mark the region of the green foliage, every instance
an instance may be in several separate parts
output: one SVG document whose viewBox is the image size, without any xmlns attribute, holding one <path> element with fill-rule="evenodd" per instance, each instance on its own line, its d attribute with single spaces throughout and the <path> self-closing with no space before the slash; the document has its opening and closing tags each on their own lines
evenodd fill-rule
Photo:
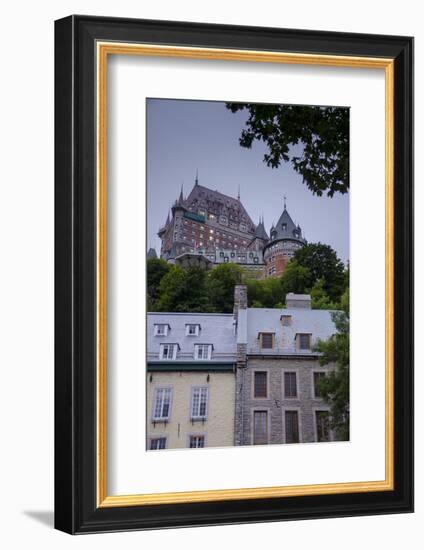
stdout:
<svg viewBox="0 0 424 550">
<path fill-rule="evenodd" d="M 340 298 L 346 287 L 346 281 L 345 268 L 342 261 L 338 258 L 336 252 L 328 245 L 320 243 L 310 244 L 296 251 L 293 259 L 301 266 L 309 271 L 309 279 L 305 279 L 305 284 L 304 289 L 310 291 L 315 284 L 321 279 L 323 291 L 327 294 L 331 301 L 339 301 Z"/>
<path fill-rule="evenodd" d="M 208 300 L 211 308 L 217 312 L 228 313 L 232 313 L 234 301 L 234 289 L 235 285 L 241 283 L 242 279 L 243 271 L 237 264 L 231 263 L 226 263 L 218 266 L 209 272 L 206 281 Z"/>
<path fill-rule="evenodd" d="M 148 295 L 147 299 L 149 311 L 212 312 L 232 313 L 233 309 L 234 286 L 242 282 L 247 285 L 249 307 L 274 308 L 284 308 L 286 294 L 290 292 L 304 294 L 311 294 L 313 309 L 340 309 L 343 294 L 348 289 L 349 274 L 331 247 L 319 243 L 308 245 L 296 252 L 294 257 L 288 264 L 281 278 L 249 279 L 247 274 L 239 265 L 232 263 L 222 264 L 209 271 L 196 267 L 184 268 L 168 264 L 163 260 L 156 259 L 148 260 L 147 267 Z M 344 302 L 348 302 L 348 292 Z"/>
<path fill-rule="evenodd" d="M 253 279 L 247 279 L 245 282 L 247 286 L 249 307 L 255 307 L 270 308 L 283 307 L 285 296 L 281 283 L 281 279 L 275 278 L 261 279 L 263 280 Z"/>
<path fill-rule="evenodd" d="M 320 362 L 321 366 L 330 364 L 335 365 L 335 369 L 331 371 L 320 381 L 319 388 L 322 397 L 330 406 L 331 428 L 335 430 L 339 440 L 349 440 L 349 417 L 350 413 L 349 398 L 349 323 L 348 302 L 348 292 L 346 291 L 342 298 L 342 303 L 347 308 L 342 311 L 332 313 L 332 317 L 336 327 L 337 332 L 326 341 L 318 341 L 315 347 L 316 351 L 321 352 Z"/>
<path fill-rule="evenodd" d="M 310 286 L 312 281 L 310 270 L 306 267 L 302 265 L 294 259 L 288 263 L 281 279 L 281 283 L 284 296 L 291 292 L 300 294 L 305 293 Z"/>
<path fill-rule="evenodd" d="M 349 190 L 349 109 L 341 107 L 330 107 L 241 103 L 227 103 L 226 107 L 233 112 L 247 110 L 250 115 L 238 141 L 242 147 L 251 148 L 254 141 L 263 141 L 267 147 L 267 152 L 264 156 L 264 162 L 272 168 L 276 168 L 283 162 L 291 162 L 293 169 L 303 177 L 303 181 L 314 194 L 320 196 L 324 193 L 331 197 L 337 192 L 344 194 Z"/>
<path fill-rule="evenodd" d="M 316 309 L 333 310 L 337 309 L 341 306 L 338 303 L 331 301 L 328 295 L 325 291 L 324 286 L 325 280 L 322 278 L 317 281 L 311 289 L 310 292 L 311 297 L 312 309 Z"/>
<path fill-rule="evenodd" d="M 196 267 L 191 267 L 187 269 L 174 265 L 162 279 L 159 288 L 160 297 L 157 303 L 157 311 L 182 312 L 208 312 L 212 311 L 205 288 L 206 273 L 203 269 Z"/>
<path fill-rule="evenodd" d="M 165 260 L 161 259 L 148 259 L 147 262 L 147 292 L 148 296 L 147 303 L 148 311 L 155 311 L 156 305 L 159 298 L 159 287 L 162 279 L 169 271 L 171 267 Z"/>
</svg>

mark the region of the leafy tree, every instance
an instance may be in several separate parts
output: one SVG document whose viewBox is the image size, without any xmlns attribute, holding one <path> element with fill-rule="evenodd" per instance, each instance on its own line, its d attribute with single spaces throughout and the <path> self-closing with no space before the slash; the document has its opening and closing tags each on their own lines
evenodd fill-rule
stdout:
<svg viewBox="0 0 424 550">
<path fill-rule="evenodd" d="M 291 292 L 301 294 L 306 293 L 310 286 L 311 286 L 312 280 L 311 274 L 309 268 L 302 265 L 295 259 L 292 259 L 287 265 L 281 279 L 281 283 L 284 296 L 284 300 L 286 294 Z"/>
<path fill-rule="evenodd" d="M 318 280 L 323 279 L 322 286 L 324 291 L 332 301 L 339 301 L 346 287 L 346 277 L 344 264 L 337 256 L 336 252 L 328 245 L 318 243 L 314 244 L 310 244 L 296 251 L 294 255 L 294 259 L 297 264 L 308 270 L 309 274 L 309 280 L 306 275 L 305 271 L 304 287 L 303 291 L 310 290 Z M 303 292 L 299 289 L 290 291 L 294 292 Z"/>
<path fill-rule="evenodd" d="M 340 107 L 330 107 L 241 103 L 227 103 L 226 107 L 234 113 L 245 110 L 250 114 L 239 139 L 240 146 L 250 149 L 254 141 L 263 141 L 267 147 L 267 152 L 264 156 L 264 162 L 272 168 L 276 168 L 283 162 L 291 162 L 293 169 L 303 177 L 303 181 L 314 194 L 320 196 L 325 192 L 330 198 L 337 192 L 344 194 L 349 190 L 349 109 Z"/>
<path fill-rule="evenodd" d="M 330 427 L 336 431 L 339 440 L 349 440 L 349 417 L 350 413 L 349 396 L 349 324 L 348 293 L 347 289 L 342 298 L 342 305 L 344 310 L 332 313 L 332 317 L 336 327 L 337 332 L 326 341 L 318 341 L 315 348 L 318 352 L 323 353 L 319 360 L 321 365 L 335 364 L 335 369 L 327 374 L 319 383 L 319 390 L 322 397 L 330 406 Z"/>
<path fill-rule="evenodd" d="M 216 267 L 208 273 L 207 282 L 207 291 L 210 304 L 215 312 L 230 313 L 233 311 L 234 297 L 234 289 L 235 285 L 240 283 L 242 279 L 243 271 L 237 264 L 231 263 L 226 263 Z"/>
<path fill-rule="evenodd" d="M 159 298 L 159 286 L 162 279 L 169 271 L 171 266 L 165 260 L 161 259 L 148 259 L 147 262 L 147 283 L 148 305 L 148 310 L 153 311 L 156 306 L 156 303 Z"/>
<path fill-rule="evenodd" d="M 157 311 L 182 312 L 208 312 L 213 311 L 209 302 L 206 287 L 206 273 L 203 269 L 196 267 L 190 267 L 184 270 L 181 266 L 174 265 L 162 279 L 159 288 L 160 297 L 157 306 Z"/>
<path fill-rule="evenodd" d="M 340 308 L 340 304 L 335 302 L 331 301 L 328 295 L 324 289 L 324 285 L 325 281 L 321 278 L 313 286 L 310 291 L 311 299 L 311 303 L 312 309 L 316 309 L 335 310 Z"/>
</svg>

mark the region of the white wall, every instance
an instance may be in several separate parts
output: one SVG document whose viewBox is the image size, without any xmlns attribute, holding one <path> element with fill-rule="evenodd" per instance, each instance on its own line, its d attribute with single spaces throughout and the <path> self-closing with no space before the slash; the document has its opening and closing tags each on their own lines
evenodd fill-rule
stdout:
<svg viewBox="0 0 424 550">
<path fill-rule="evenodd" d="M 73 537 L 51 530 L 53 455 L 52 429 L 53 425 L 53 20 L 72 13 L 182 20 L 342 31 L 414 35 L 416 39 L 416 120 L 422 122 L 416 129 L 416 152 L 419 160 L 423 149 L 424 45 L 423 15 L 419 10 L 419 3 L 412 0 L 376 2 L 361 0 L 343 3 L 336 0 L 302 0 L 295 2 L 264 0 L 257 2 L 218 0 L 207 2 L 192 0 L 146 2 L 97 0 L 26 2 L 16 0 L 3 5 L 0 39 L 2 43 L 0 121 L 1 142 L 0 183 L 1 187 L 0 214 L 1 277 L 0 294 L 0 365 L 2 376 L 0 387 L 1 448 L 0 459 L 0 540 L 5 548 L 35 547 L 50 548 L 103 548 L 152 546 L 157 549 L 174 546 L 214 548 L 220 545 L 256 548 L 266 539 L 273 545 L 334 549 L 342 547 L 346 550 L 377 545 L 386 549 L 422 547 L 422 526 L 424 519 L 424 483 L 423 468 L 419 466 L 416 473 L 416 513 L 412 515 L 388 516 L 179 530 Z M 417 390 L 416 417 L 416 463 L 424 464 L 424 401 Z M 417 281 L 424 280 L 422 245 L 424 218 L 419 216 L 417 222 Z M 423 285 L 417 289 L 417 336 L 423 332 Z M 416 204 L 424 204 L 422 163 L 418 162 L 416 173 Z M 416 349 L 416 388 L 424 387 L 422 349 Z"/>
</svg>

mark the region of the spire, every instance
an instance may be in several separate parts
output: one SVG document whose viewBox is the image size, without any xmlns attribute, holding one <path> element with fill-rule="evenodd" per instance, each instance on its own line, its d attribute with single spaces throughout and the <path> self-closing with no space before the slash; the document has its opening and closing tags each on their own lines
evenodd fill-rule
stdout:
<svg viewBox="0 0 424 550">
<path fill-rule="evenodd" d="M 239 183 L 238 188 L 237 200 L 240 201 L 240 185 Z"/>
<path fill-rule="evenodd" d="M 286 196 L 284 195 L 283 199 L 284 197 L 284 210 L 286 210 Z"/>
<path fill-rule="evenodd" d="M 198 184 L 198 169 L 196 169 L 195 185 L 196 187 Z"/>
<path fill-rule="evenodd" d="M 182 183 L 181 188 L 179 199 L 179 202 L 182 203 L 184 202 L 183 193 L 183 185 Z"/>
<path fill-rule="evenodd" d="M 167 227 L 169 225 L 170 221 L 170 212 L 168 209 L 168 213 L 167 218 L 165 223 L 165 227 Z"/>
</svg>

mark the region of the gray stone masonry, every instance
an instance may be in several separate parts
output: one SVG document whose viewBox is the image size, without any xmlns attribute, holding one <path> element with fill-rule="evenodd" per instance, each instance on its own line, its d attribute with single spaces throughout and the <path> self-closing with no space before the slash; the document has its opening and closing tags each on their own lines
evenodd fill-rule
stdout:
<svg viewBox="0 0 424 550">
<path fill-rule="evenodd" d="M 280 444 L 285 443 L 285 430 L 284 413 L 286 409 L 298 410 L 300 442 L 316 442 L 315 427 L 315 410 L 328 410 L 328 406 L 322 399 L 314 397 L 313 378 L 313 371 L 328 372 L 332 367 L 326 366 L 321 368 L 317 358 L 305 358 L 247 357 L 247 368 L 237 368 L 236 385 L 236 406 L 235 445 L 253 445 L 253 414 L 255 410 L 268 410 L 268 443 L 273 444 Z M 267 398 L 253 398 L 254 373 L 256 370 L 268 372 L 268 387 Z M 284 371 L 296 372 L 297 382 L 297 398 L 284 398 Z"/>
</svg>

